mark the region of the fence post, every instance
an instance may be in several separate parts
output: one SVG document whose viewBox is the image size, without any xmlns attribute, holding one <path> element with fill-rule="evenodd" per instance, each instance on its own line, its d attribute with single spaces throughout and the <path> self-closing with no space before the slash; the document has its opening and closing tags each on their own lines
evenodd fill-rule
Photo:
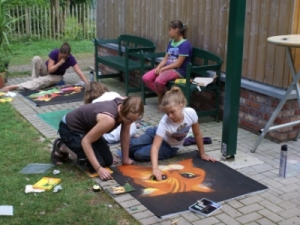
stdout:
<svg viewBox="0 0 300 225">
<path fill-rule="evenodd" d="M 97 10 L 89 4 L 81 4 L 71 5 L 72 9 L 70 13 L 70 4 L 63 7 L 57 5 L 50 5 L 50 7 L 44 6 L 15 6 L 10 9 L 9 13 L 16 17 L 21 19 L 16 22 L 13 26 L 12 32 L 10 36 L 16 39 L 20 39 L 34 36 L 40 39 L 56 39 L 60 40 L 65 37 L 63 35 L 66 30 L 64 29 L 68 28 L 68 38 L 77 38 L 78 34 L 85 39 L 90 39 L 91 34 L 94 38 L 96 29 L 94 23 L 95 19 L 91 16 L 96 13 L 91 10 Z M 68 21 L 71 23 L 65 23 Z M 66 20 L 69 18 L 70 20 Z"/>
</svg>

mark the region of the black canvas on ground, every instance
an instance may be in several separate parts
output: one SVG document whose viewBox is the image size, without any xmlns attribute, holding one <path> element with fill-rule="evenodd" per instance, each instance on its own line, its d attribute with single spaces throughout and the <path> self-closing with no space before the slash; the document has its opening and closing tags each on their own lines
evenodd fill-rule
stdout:
<svg viewBox="0 0 300 225">
<path fill-rule="evenodd" d="M 199 199 L 206 198 L 216 202 L 220 202 L 240 196 L 251 193 L 267 189 L 267 187 L 256 181 L 219 162 L 208 162 L 200 159 L 198 151 L 194 151 L 178 155 L 165 161 L 160 161 L 160 168 L 163 172 L 163 176 L 164 180 L 159 182 L 152 178 L 152 169 L 149 163 L 136 165 L 130 165 L 114 167 L 112 169 L 114 173 L 113 177 L 119 184 L 128 183 L 137 190 L 130 193 L 147 208 L 158 217 L 166 217 L 171 214 L 189 210 L 189 207 Z"/>
<path fill-rule="evenodd" d="M 84 88 L 82 86 L 68 85 L 65 85 L 61 86 L 57 86 L 49 88 L 44 90 L 26 91 L 19 92 L 19 94 L 23 95 L 23 96 L 31 101 L 37 106 L 42 106 L 58 104 L 73 102 L 78 101 L 83 101 L 84 92 Z"/>
</svg>

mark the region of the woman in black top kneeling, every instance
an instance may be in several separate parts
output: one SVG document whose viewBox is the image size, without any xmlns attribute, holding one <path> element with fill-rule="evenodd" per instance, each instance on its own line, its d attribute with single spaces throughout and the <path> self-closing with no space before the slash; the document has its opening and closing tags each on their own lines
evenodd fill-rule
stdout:
<svg viewBox="0 0 300 225">
<path fill-rule="evenodd" d="M 87 158 L 102 180 L 112 179 L 111 175 L 104 167 L 110 166 L 113 162 L 113 157 L 108 145 L 103 137 L 103 134 L 111 132 L 122 123 L 121 136 L 122 162 L 124 164 L 132 164 L 133 161 L 129 158 L 130 125 L 134 122 L 142 117 L 144 112 L 144 106 L 140 97 L 131 96 L 125 99 L 117 98 L 111 101 L 100 102 L 84 105 L 66 114 L 60 123 L 58 132 L 61 138 L 55 141 L 51 155 L 51 159 L 53 163 L 59 165 L 68 159 L 68 154 L 64 145 L 64 144 L 70 149 L 77 154 L 77 159 Z"/>
</svg>

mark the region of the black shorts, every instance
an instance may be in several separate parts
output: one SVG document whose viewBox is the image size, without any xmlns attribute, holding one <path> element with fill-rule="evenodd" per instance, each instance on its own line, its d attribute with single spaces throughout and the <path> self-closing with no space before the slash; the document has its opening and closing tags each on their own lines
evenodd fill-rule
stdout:
<svg viewBox="0 0 300 225">
<path fill-rule="evenodd" d="M 62 140 L 70 150 L 72 150 L 77 156 L 77 160 L 84 159 L 86 158 L 86 156 L 83 149 L 81 144 L 82 140 L 86 134 L 72 131 L 69 128 L 65 123 L 61 121 L 59 125 L 59 127 L 58 132 Z M 92 144 L 93 149 L 96 157 L 98 161 L 103 167 L 109 166 L 113 163 L 113 158 L 108 145 L 107 144 L 106 140 L 102 137 L 100 137 L 97 141 Z"/>
</svg>

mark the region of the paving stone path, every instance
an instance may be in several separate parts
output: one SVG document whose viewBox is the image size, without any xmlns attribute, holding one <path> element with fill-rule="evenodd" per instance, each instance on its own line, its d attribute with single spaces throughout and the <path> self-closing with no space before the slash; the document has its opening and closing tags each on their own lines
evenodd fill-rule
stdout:
<svg viewBox="0 0 300 225">
<path fill-rule="evenodd" d="M 255 153 L 249 152 L 258 136 L 242 129 L 238 129 L 238 138 L 236 158 L 233 162 L 223 162 L 241 173 L 267 186 L 268 190 L 243 196 L 223 202 L 221 202 L 223 208 L 207 218 L 201 217 L 200 215 L 187 211 L 165 219 L 159 219 L 153 213 L 148 210 L 129 194 L 121 195 L 113 199 L 138 221 L 142 224 L 155 224 L 168 225 L 175 221 L 177 225 L 184 225 L 189 224 L 198 225 L 203 224 L 207 225 L 214 224 L 218 225 L 225 224 L 231 225 L 238 224 L 246 224 L 250 225 L 263 224 L 278 224 L 283 225 L 296 224 L 300 224 L 300 145 L 299 141 L 291 141 L 287 143 L 288 147 L 288 156 L 287 175 L 285 179 L 278 177 L 280 149 L 281 144 L 277 144 L 265 139 L 259 146 Z M 44 138 L 48 138 L 53 141 L 57 136 L 56 130 L 40 119 L 36 114 L 78 107 L 82 105 L 82 102 L 77 102 L 40 107 L 37 107 L 20 95 L 18 95 L 11 103 L 21 115 L 31 123 L 41 134 Z M 222 134 L 222 122 L 217 123 L 211 118 L 205 118 L 200 120 L 201 128 L 204 136 L 212 137 L 213 143 L 210 145 L 205 145 L 205 151 L 209 154 L 218 158 L 221 156 L 220 150 Z M 145 109 L 145 114 L 144 119 L 153 125 L 157 125 L 163 114 L 157 113 L 157 100 L 154 98 L 148 100 Z M 124 94 L 124 84 L 114 79 L 107 79 L 102 81 L 111 90 Z M 64 76 L 67 83 L 75 83 L 79 81 L 77 75 L 71 70 Z M 9 79 L 8 84 L 15 84 L 30 79 L 29 77 L 21 77 L 17 78 Z M 112 186 L 116 184 L 115 180 L 102 182 L 100 179 L 96 179 L 102 187 Z M 30 66 L 27 65 L 9 69 L 15 72 L 18 68 L 21 71 L 30 70 Z M 84 65 L 80 67 L 84 68 L 93 65 L 91 59 Z M 194 147 L 189 146 L 181 150 L 181 152 L 192 150 Z M 114 154 L 119 146 L 114 144 L 111 149 Z M 137 210 L 130 210 L 133 205 Z M 88 76 L 88 70 L 84 72 Z"/>
</svg>

